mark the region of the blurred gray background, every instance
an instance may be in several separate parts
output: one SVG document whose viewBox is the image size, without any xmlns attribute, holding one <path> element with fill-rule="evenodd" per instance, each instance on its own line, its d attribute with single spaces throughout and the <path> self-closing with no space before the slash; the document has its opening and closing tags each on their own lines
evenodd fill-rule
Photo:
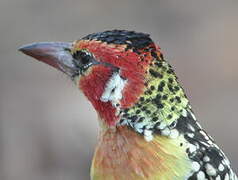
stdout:
<svg viewBox="0 0 238 180">
<path fill-rule="evenodd" d="M 36 61 L 18 52 L 17 49 L 20 45 L 37 41 L 72 41 L 90 33 L 116 28 L 134 30 L 150 33 L 152 37 L 161 47 L 166 57 L 175 68 L 177 74 L 187 93 L 198 119 L 223 149 L 232 162 L 233 167 L 238 173 L 238 151 L 237 134 L 238 120 L 237 116 L 238 88 L 238 0 L 232 0 L 162 0 L 64 0 L 0 0 L 0 7 L 0 180 L 89 180 L 89 169 L 95 145 L 97 140 L 98 126 L 96 114 L 89 103 L 66 76 L 52 68 Z"/>
</svg>

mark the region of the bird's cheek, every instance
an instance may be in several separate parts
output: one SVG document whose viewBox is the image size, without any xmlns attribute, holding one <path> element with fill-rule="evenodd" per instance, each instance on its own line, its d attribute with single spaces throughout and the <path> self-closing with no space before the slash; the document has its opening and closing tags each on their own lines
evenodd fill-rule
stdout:
<svg viewBox="0 0 238 180">
<path fill-rule="evenodd" d="M 86 71 L 78 80 L 78 86 L 83 92 L 90 101 L 96 101 L 100 100 L 100 98 L 104 91 L 105 85 L 110 78 L 113 73 L 113 69 L 109 68 L 111 67 L 99 66 L 94 66 Z"/>
<path fill-rule="evenodd" d="M 116 111 L 116 107 L 112 106 L 111 102 L 105 102 L 101 100 L 101 98 L 104 92 L 107 83 L 111 77 L 113 73 L 113 69 L 109 67 L 101 66 L 96 66 L 91 70 L 89 74 L 85 75 L 82 75 L 79 81 L 79 87 L 83 92 L 84 94 L 92 104 L 102 120 L 108 125 L 111 126 L 115 125 L 115 123 L 117 120 Z"/>
</svg>

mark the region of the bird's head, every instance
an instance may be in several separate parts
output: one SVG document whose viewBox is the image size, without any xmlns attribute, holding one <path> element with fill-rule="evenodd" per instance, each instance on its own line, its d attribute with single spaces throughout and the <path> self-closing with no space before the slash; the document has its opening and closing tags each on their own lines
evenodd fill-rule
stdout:
<svg viewBox="0 0 238 180">
<path fill-rule="evenodd" d="M 52 66 L 68 75 L 84 93 L 91 102 L 105 124 L 110 126 L 114 126 L 120 118 L 120 113 L 123 111 L 128 109 L 136 104 L 144 93 L 148 88 L 148 81 L 152 77 L 161 75 L 157 72 L 152 72 L 153 70 L 149 68 L 163 59 L 158 46 L 156 46 L 147 34 L 139 33 L 133 31 L 115 30 L 92 34 L 91 34 L 72 43 L 54 42 L 50 42 L 36 43 L 24 46 L 19 49 L 22 52 Z"/>
</svg>

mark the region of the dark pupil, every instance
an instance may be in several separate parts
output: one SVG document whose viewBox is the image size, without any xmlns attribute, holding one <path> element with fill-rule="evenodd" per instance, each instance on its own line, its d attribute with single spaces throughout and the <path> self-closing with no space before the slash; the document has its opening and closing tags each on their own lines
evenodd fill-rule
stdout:
<svg viewBox="0 0 238 180">
<path fill-rule="evenodd" d="M 74 59 L 80 60 L 79 61 L 84 65 L 85 65 L 89 63 L 91 58 L 91 56 L 86 53 L 82 51 L 78 51 L 73 55 Z"/>
</svg>

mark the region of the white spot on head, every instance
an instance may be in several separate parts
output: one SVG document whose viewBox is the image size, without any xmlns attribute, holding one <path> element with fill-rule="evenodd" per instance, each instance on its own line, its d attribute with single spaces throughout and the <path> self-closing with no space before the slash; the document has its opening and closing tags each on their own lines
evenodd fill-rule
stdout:
<svg viewBox="0 0 238 180">
<path fill-rule="evenodd" d="M 211 140 L 208 140 L 207 143 L 211 145 L 214 144 Z"/>
<path fill-rule="evenodd" d="M 211 159 L 207 156 L 204 156 L 203 161 L 205 162 L 209 162 L 210 160 Z"/>
<path fill-rule="evenodd" d="M 221 180 L 221 178 L 219 174 L 216 178 L 216 180 Z"/>
<path fill-rule="evenodd" d="M 151 136 L 152 135 L 152 131 L 147 129 L 144 130 L 144 135 L 147 136 Z"/>
<path fill-rule="evenodd" d="M 203 141 L 200 141 L 200 143 L 207 147 L 211 146 L 207 143 Z M 204 151 L 206 150 L 204 147 L 200 148 Z"/>
<path fill-rule="evenodd" d="M 201 171 L 200 170 L 197 174 L 197 180 L 204 180 L 205 178 L 205 173 Z"/>
<path fill-rule="evenodd" d="M 230 162 L 225 156 L 225 159 L 224 160 L 227 165 L 230 166 Z"/>
<path fill-rule="evenodd" d="M 101 101 L 106 102 L 111 101 L 111 103 L 115 106 L 122 98 L 122 93 L 124 86 L 125 88 L 126 80 L 123 79 L 118 72 L 114 72 L 113 74 L 106 84 L 104 91 L 100 99 Z"/>
<path fill-rule="evenodd" d="M 196 148 L 199 149 L 200 149 L 200 145 L 197 143 L 195 143 Z"/>
<path fill-rule="evenodd" d="M 146 123 L 140 122 L 142 123 L 135 123 L 134 127 L 137 132 L 142 133 L 143 131 L 142 127 L 143 128 L 145 124 Z"/>
<path fill-rule="evenodd" d="M 141 133 L 144 131 L 145 127 L 147 131 L 151 131 L 152 132 L 151 130 L 148 130 L 153 127 L 152 125 L 148 125 L 148 123 L 149 119 L 144 119 L 144 121 L 140 122 L 136 122 L 134 123 L 130 121 L 129 122 L 130 126 L 133 127 L 134 127 L 134 128 L 137 132 Z"/>
<path fill-rule="evenodd" d="M 234 180 L 238 180 L 238 179 L 236 175 L 233 171 L 231 171 L 231 175 L 230 175 Z"/>
<path fill-rule="evenodd" d="M 216 174 L 216 170 L 211 164 L 207 163 L 205 166 L 206 170 L 206 173 L 210 176 L 215 176 Z"/>
<path fill-rule="evenodd" d="M 224 164 L 220 164 L 218 167 L 219 172 L 220 171 L 223 171 L 225 169 L 223 165 Z"/>
<path fill-rule="evenodd" d="M 194 127 L 190 124 L 188 124 L 188 128 L 192 131 L 194 132 L 195 131 Z"/>
<path fill-rule="evenodd" d="M 144 137 L 147 142 L 148 140 L 148 142 L 153 140 L 153 138 L 152 131 L 150 130 L 145 129 L 144 132 Z"/>
<path fill-rule="evenodd" d="M 188 145 L 189 151 L 191 153 L 192 153 L 196 151 L 197 149 L 195 145 L 191 144 Z"/>
<path fill-rule="evenodd" d="M 196 125 L 201 129 L 202 129 L 201 125 L 196 121 Z"/>
<path fill-rule="evenodd" d="M 160 124 L 156 127 L 161 130 L 165 128 L 166 127 L 166 123 L 162 122 L 160 122 Z"/>
<path fill-rule="evenodd" d="M 170 132 L 169 128 L 166 128 L 162 130 L 161 133 L 161 134 L 165 136 L 169 136 L 171 131 Z"/>
<path fill-rule="evenodd" d="M 184 108 L 182 111 L 182 116 L 187 117 L 187 112 Z"/>
<path fill-rule="evenodd" d="M 191 166 L 192 168 L 195 172 L 199 171 L 200 167 L 200 164 L 199 163 L 194 161 L 194 163 L 193 161 Z"/>
<path fill-rule="evenodd" d="M 206 133 L 202 130 L 200 130 L 200 132 L 206 140 L 209 140 L 209 138 Z"/>
<path fill-rule="evenodd" d="M 196 119 L 195 115 L 191 112 L 190 112 L 193 119 L 196 120 Z"/>
<path fill-rule="evenodd" d="M 226 173 L 224 180 L 229 180 L 230 178 L 229 179 L 229 175 L 230 174 Z"/>
<path fill-rule="evenodd" d="M 187 135 L 191 138 L 195 137 L 194 136 L 194 133 L 187 133 Z"/>
<path fill-rule="evenodd" d="M 170 132 L 170 133 L 169 137 L 173 139 L 177 138 L 179 135 L 179 134 L 178 130 L 174 129 L 173 128 Z"/>
<path fill-rule="evenodd" d="M 148 142 L 152 141 L 153 140 L 153 136 L 152 135 L 150 136 L 144 136 L 144 139 Z"/>
</svg>

